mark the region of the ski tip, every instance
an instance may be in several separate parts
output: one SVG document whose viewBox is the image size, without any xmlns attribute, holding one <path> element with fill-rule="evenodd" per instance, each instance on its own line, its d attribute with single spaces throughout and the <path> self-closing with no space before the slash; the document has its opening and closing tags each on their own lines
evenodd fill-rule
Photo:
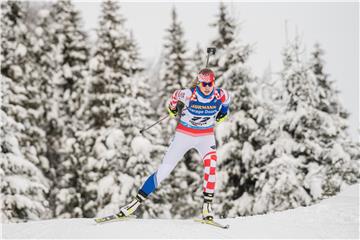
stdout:
<svg viewBox="0 0 360 240">
<path fill-rule="evenodd" d="M 210 225 L 224 229 L 229 229 L 230 225 L 228 224 L 224 225 L 217 222 L 218 221 L 211 220 L 211 221 L 200 219 L 195 218 L 194 221 L 204 224 L 206 224 Z"/>
<path fill-rule="evenodd" d="M 101 223 L 105 222 L 107 220 L 99 219 L 94 219 L 94 222 L 98 224 Z"/>
<path fill-rule="evenodd" d="M 94 219 L 94 223 L 97 224 L 101 223 L 102 222 L 96 219 Z"/>
<path fill-rule="evenodd" d="M 134 215 L 119 217 L 116 215 L 110 215 L 110 216 L 99 218 L 95 218 L 94 220 L 96 224 L 108 223 L 109 222 L 122 221 L 131 219 L 135 219 L 137 217 Z"/>
</svg>

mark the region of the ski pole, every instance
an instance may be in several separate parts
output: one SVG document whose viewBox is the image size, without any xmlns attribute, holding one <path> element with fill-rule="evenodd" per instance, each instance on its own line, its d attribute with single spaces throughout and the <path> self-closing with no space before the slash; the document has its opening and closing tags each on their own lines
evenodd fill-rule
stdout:
<svg viewBox="0 0 360 240">
<path fill-rule="evenodd" d="M 162 121 L 169 117 L 168 113 L 166 116 L 164 116 L 151 125 L 147 127 L 140 130 L 141 135 L 144 131 L 145 131 L 151 128 Z"/>
<path fill-rule="evenodd" d="M 170 116 L 171 115 L 168 115 L 164 116 L 151 125 L 147 127 L 140 130 L 141 135 L 144 131 L 146 131 L 156 125 Z M 181 111 L 181 113 L 185 110 L 187 109 L 186 105 Z"/>
</svg>

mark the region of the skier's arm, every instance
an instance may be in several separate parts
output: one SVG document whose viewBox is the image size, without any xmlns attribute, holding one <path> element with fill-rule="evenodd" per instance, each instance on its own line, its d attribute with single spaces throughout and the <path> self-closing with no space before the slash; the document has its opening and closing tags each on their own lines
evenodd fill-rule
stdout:
<svg viewBox="0 0 360 240">
<path fill-rule="evenodd" d="M 183 108 L 185 104 L 183 103 L 185 94 L 186 93 L 182 90 L 176 90 L 172 95 L 170 102 L 167 109 L 171 117 L 175 117 Z"/>
<path fill-rule="evenodd" d="M 222 105 L 219 112 L 216 117 L 216 122 L 219 123 L 220 123 L 227 119 L 229 114 L 230 97 L 228 94 L 226 90 L 221 89 L 220 92 L 220 99 L 222 103 Z"/>
</svg>

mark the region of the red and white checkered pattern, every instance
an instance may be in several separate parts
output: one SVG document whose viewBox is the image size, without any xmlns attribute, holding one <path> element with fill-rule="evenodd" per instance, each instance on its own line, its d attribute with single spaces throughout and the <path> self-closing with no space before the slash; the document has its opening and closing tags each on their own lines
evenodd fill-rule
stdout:
<svg viewBox="0 0 360 240">
<path fill-rule="evenodd" d="M 217 158 L 215 150 L 205 155 L 204 160 L 203 158 L 204 168 L 204 175 L 203 192 L 210 193 L 214 193 L 215 189 L 216 175 L 216 162 Z"/>
<path fill-rule="evenodd" d="M 169 104 L 170 108 L 170 109 L 174 110 L 176 107 L 177 103 L 179 99 L 179 95 L 181 91 L 179 90 L 175 90 L 175 92 L 173 93 Z"/>
</svg>

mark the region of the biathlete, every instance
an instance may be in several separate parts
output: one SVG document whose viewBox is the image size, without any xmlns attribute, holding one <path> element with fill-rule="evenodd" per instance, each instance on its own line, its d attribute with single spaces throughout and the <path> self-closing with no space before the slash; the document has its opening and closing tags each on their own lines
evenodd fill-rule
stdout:
<svg viewBox="0 0 360 240">
<path fill-rule="evenodd" d="M 193 87 L 188 89 L 177 90 L 173 93 L 168 106 L 168 111 L 172 118 L 180 113 L 175 135 L 165 155 L 161 164 L 155 172 L 147 178 L 138 192 L 137 196 L 128 204 L 120 209 L 120 216 L 129 216 L 138 208 L 171 172 L 178 162 L 189 149 L 195 148 L 202 157 L 204 168 L 203 191 L 203 199 L 202 216 L 204 220 L 213 220 L 214 217 L 212 207 L 212 202 L 214 197 L 216 178 L 216 169 L 217 159 L 215 138 L 214 131 L 215 124 L 223 121 L 228 117 L 230 98 L 228 94 L 224 89 L 219 88 L 215 88 L 215 76 L 212 70 L 205 68 L 198 73 L 196 81 Z"/>
</svg>

